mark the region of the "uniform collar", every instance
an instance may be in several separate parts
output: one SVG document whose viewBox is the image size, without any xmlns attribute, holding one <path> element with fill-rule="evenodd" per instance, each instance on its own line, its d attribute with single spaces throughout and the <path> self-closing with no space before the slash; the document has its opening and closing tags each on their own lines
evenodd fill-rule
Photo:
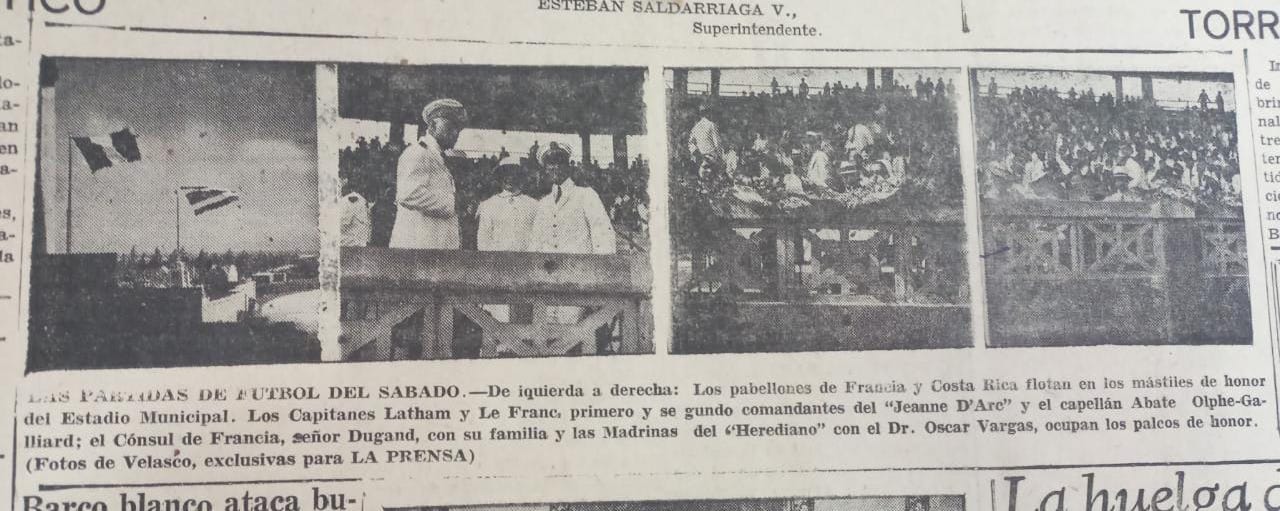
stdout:
<svg viewBox="0 0 1280 511">
<path fill-rule="evenodd" d="M 442 149 L 440 149 L 438 141 L 434 137 L 429 134 L 426 134 L 418 138 L 418 144 L 429 150 L 439 153 L 443 153 Z"/>
<path fill-rule="evenodd" d="M 556 190 L 554 187 L 552 193 L 548 195 L 557 205 L 561 205 L 566 204 L 569 199 L 570 195 L 576 187 L 575 183 L 573 182 L 572 178 L 568 178 L 556 185 L 560 192 L 560 196 L 557 201 Z"/>
</svg>

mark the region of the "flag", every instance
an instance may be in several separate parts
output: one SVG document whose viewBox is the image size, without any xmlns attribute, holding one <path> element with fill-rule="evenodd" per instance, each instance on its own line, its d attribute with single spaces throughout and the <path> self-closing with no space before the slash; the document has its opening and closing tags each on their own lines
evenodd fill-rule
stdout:
<svg viewBox="0 0 1280 511">
<path fill-rule="evenodd" d="M 224 189 L 204 187 L 187 187 L 185 195 L 189 203 L 194 209 L 194 214 L 198 215 L 221 208 L 239 200 L 239 195 L 234 192 Z"/>
<path fill-rule="evenodd" d="M 137 145 L 137 137 L 126 128 L 103 137 L 72 137 L 73 141 L 91 170 L 95 172 L 100 169 L 112 166 L 116 163 L 133 162 L 139 161 L 143 158 Z"/>
<path fill-rule="evenodd" d="M 110 138 L 112 145 L 116 152 L 128 162 L 136 162 L 142 159 L 140 151 L 137 144 L 137 137 L 127 128 L 110 134 Z"/>
</svg>

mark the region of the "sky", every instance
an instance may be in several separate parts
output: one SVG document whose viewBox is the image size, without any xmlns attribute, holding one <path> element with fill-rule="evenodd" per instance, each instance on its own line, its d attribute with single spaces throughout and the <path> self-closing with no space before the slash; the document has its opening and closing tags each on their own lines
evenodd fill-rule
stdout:
<svg viewBox="0 0 1280 511">
<path fill-rule="evenodd" d="M 167 252 L 175 246 L 175 187 L 199 185 L 231 189 L 242 195 L 238 203 L 195 217 L 185 200 L 180 208 L 182 243 L 186 251 L 282 251 L 314 254 L 319 249 L 314 65 L 285 63 L 223 63 L 100 59 L 58 59 L 58 80 L 55 85 L 58 150 L 54 168 L 44 170 L 42 185 L 65 192 L 69 136 L 102 136 L 126 127 L 137 135 L 142 161 L 118 164 L 92 173 L 77 151 L 71 159 L 73 177 L 72 253 L 148 251 L 158 247 Z M 65 223 L 65 201 L 47 203 L 46 224 Z M 63 242 L 50 242 L 51 250 L 62 251 Z"/>
<path fill-rule="evenodd" d="M 813 90 L 820 90 L 825 82 L 843 81 L 847 86 L 866 86 L 866 70 L 862 68 L 839 69 L 823 68 L 746 68 L 744 69 L 721 69 L 721 95 L 738 95 L 744 92 L 768 92 L 772 78 L 778 79 L 780 87 L 797 87 L 803 77 Z M 1056 86 L 1064 92 L 1073 86 L 1081 91 L 1092 87 L 1098 95 L 1106 91 L 1114 91 L 1114 81 L 1108 73 L 1006 70 L 978 70 L 978 81 L 984 94 L 990 79 L 995 77 L 1000 88 L 1047 85 Z M 1232 83 L 1211 82 L 1162 78 L 1157 74 L 1153 82 L 1155 97 L 1165 106 L 1183 105 L 1195 102 L 1201 90 L 1206 90 L 1212 100 L 1217 92 L 1222 92 L 1227 111 L 1235 110 L 1234 88 Z M 897 68 L 894 75 L 898 82 L 913 85 L 917 77 L 948 80 L 959 80 L 959 70 L 946 68 Z M 689 89 L 691 93 L 702 93 L 709 90 L 710 70 L 700 69 L 689 72 Z M 1137 76 L 1123 78 L 1126 95 L 1141 95 L 1141 83 Z M 669 69 L 663 74 L 667 88 L 672 87 L 673 73 Z"/>
<path fill-rule="evenodd" d="M 990 79 L 994 78 L 1003 95 L 1008 87 L 1041 86 L 1057 87 L 1062 94 L 1074 87 L 1078 92 L 1093 88 L 1096 94 L 1115 91 L 1114 79 L 1107 73 L 1006 70 L 979 70 L 977 76 L 980 91 L 985 95 Z M 1153 95 L 1162 106 L 1179 108 L 1196 101 L 1201 90 L 1205 90 L 1212 101 L 1218 91 L 1222 92 L 1227 111 L 1235 111 L 1234 86 L 1230 83 L 1162 78 L 1156 73 L 1153 80 Z M 1123 86 L 1126 95 L 1141 96 L 1141 79 L 1135 76 L 1123 77 Z"/>
<path fill-rule="evenodd" d="M 743 92 L 769 92 L 772 79 L 776 78 L 783 91 L 788 85 L 796 89 L 803 78 L 813 91 L 821 90 L 825 83 L 843 82 L 847 87 L 852 87 L 856 84 L 862 87 L 866 86 L 866 68 L 835 69 L 831 68 L 746 68 L 742 69 L 721 69 L 721 95 L 739 95 Z M 937 68 L 895 68 L 895 78 L 898 82 L 913 85 L 917 76 L 926 79 L 932 78 L 936 83 L 939 79 L 950 80 L 959 80 L 959 69 Z M 701 93 L 709 90 L 710 70 L 691 70 L 689 74 L 689 90 L 693 93 Z M 669 69 L 665 74 L 666 84 L 669 89 L 672 84 L 672 73 Z M 880 74 L 877 69 L 876 80 L 880 81 Z"/>
<path fill-rule="evenodd" d="M 497 155 L 504 147 L 512 154 L 526 154 L 535 141 L 542 147 L 553 141 L 574 149 L 574 159 L 578 161 L 578 154 L 581 149 L 581 138 L 576 134 L 468 129 L 463 131 L 455 148 L 463 151 L 470 157 Z M 340 118 L 335 124 L 341 143 L 345 145 L 354 145 L 358 137 L 363 137 L 367 140 L 377 137 L 385 141 L 390 131 L 390 123 L 365 120 Z M 593 135 L 591 139 L 593 158 L 604 166 L 613 159 L 613 141 L 611 135 Z M 627 138 L 629 160 L 634 160 L 637 155 L 643 155 L 647 160 L 651 152 L 645 145 L 646 137 L 642 135 L 632 135 Z M 416 126 L 409 126 L 405 131 L 403 142 L 408 143 L 416 139 Z"/>
</svg>

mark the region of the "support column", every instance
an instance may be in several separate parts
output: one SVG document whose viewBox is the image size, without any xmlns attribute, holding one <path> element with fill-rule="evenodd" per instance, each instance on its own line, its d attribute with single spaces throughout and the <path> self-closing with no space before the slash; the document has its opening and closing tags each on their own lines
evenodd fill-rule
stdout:
<svg viewBox="0 0 1280 511">
<path fill-rule="evenodd" d="M 718 69 L 710 69 L 710 96 L 717 97 L 720 95 L 720 91 L 721 71 Z"/>
<path fill-rule="evenodd" d="M 315 68 L 317 137 L 318 193 L 320 238 L 319 257 L 319 266 L 322 270 L 320 305 L 321 315 L 317 333 L 321 349 L 321 361 L 339 361 L 342 357 L 342 348 L 339 341 L 341 333 L 341 298 L 339 294 L 341 221 L 339 202 L 342 194 L 339 176 L 339 153 L 343 146 L 335 126 L 339 118 L 338 106 L 339 90 L 337 64 L 317 64 Z"/>
<path fill-rule="evenodd" d="M 455 313 L 453 305 L 447 302 L 441 297 L 437 297 L 435 333 L 436 341 L 436 351 L 429 356 L 424 354 L 425 359 L 449 359 L 453 357 L 454 330 Z"/>
<path fill-rule="evenodd" d="M 581 144 L 580 167 L 585 168 L 592 163 L 592 152 L 590 136 L 589 132 L 584 131 L 579 133 Z"/>
<path fill-rule="evenodd" d="M 1123 100 L 1124 96 L 1123 76 L 1119 75 L 1112 75 L 1113 77 L 1115 89 L 1115 95 L 1117 102 Z"/>
<path fill-rule="evenodd" d="M 647 321 L 642 318 L 653 318 L 653 309 L 651 299 L 643 299 L 638 301 L 637 311 L 633 317 L 632 323 L 637 332 L 638 339 L 634 353 L 653 353 L 654 350 L 652 330 L 653 326 L 651 321 Z"/>
<path fill-rule="evenodd" d="M 683 95 L 688 94 L 688 79 L 689 71 L 686 69 L 675 69 L 673 72 L 673 91 L 678 94 Z"/>
<path fill-rule="evenodd" d="M 876 76 L 874 68 L 868 68 L 866 71 L 866 81 L 867 81 L 865 89 L 867 91 L 873 91 L 876 87 Z"/>
<path fill-rule="evenodd" d="M 61 187 L 66 185 L 59 176 L 64 173 L 57 172 L 59 158 L 56 113 L 56 94 L 57 68 L 52 59 L 46 59 L 41 62 L 39 82 L 39 114 L 37 158 L 38 171 L 36 176 L 35 203 L 33 222 L 32 251 L 36 254 L 55 252 L 52 240 L 64 240 L 64 222 L 57 219 L 62 215 L 46 215 L 46 206 L 52 211 L 61 211 L 57 206 L 63 205 L 60 198 L 66 197 Z"/>
<path fill-rule="evenodd" d="M 393 122 L 390 125 L 390 129 L 388 137 L 388 142 L 399 142 L 403 141 L 406 127 L 405 123 Z"/>
<path fill-rule="evenodd" d="M 899 303 L 906 303 L 913 293 L 913 286 L 909 279 L 912 252 L 913 230 L 909 226 L 894 230 L 895 249 L 894 274 L 894 292 L 895 300 Z"/>
<path fill-rule="evenodd" d="M 1211 295 L 1210 271 L 1202 266 L 1201 254 L 1205 243 L 1204 236 L 1218 233 L 1223 226 L 1212 224 L 1200 224 L 1189 218 L 1181 218 L 1152 225 L 1153 244 L 1157 260 L 1156 268 L 1153 274 L 1164 283 L 1163 303 L 1165 327 L 1163 341 L 1172 344 L 1195 336 L 1201 325 L 1214 321 L 1203 305 L 1224 298 Z"/>
<path fill-rule="evenodd" d="M 1145 74 L 1140 77 L 1142 93 L 1142 100 L 1149 102 L 1154 102 L 1154 89 L 1152 76 Z"/>
<path fill-rule="evenodd" d="M 880 70 L 881 80 L 881 86 L 887 88 L 892 88 L 894 85 L 894 68 L 883 68 Z"/>
<path fill-rule="evenodd" d="M 613 148 L 613 159 L 616 167 L 620 170 L 626 170 L 629 159 L 629 153 L 627 143 L 627 138 L 626 134 L 615 134 L 612 136 Z"/>
<path fill-rule="evenodd" d="M 797 247 L 795 230 L 785 227 L 779 227 L 777 231 L 776 244 L 776 287 L 777 301 L 787 301 L 793 294 L 793 287 Z"/>
</svg>

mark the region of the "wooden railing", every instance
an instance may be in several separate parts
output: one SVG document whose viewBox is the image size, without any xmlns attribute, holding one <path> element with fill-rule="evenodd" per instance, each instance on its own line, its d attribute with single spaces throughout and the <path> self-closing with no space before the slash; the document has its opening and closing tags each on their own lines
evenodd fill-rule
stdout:
<svg viewBox="0 0 1280 511">
<path fill-rule="evenodd" d="M 964 228 L 959 211 L 936 211 L 926 216 L 897 214 L 817 215 L 794 218 L 769 218 L 734 209 L 728 229 L 680 248 L 674 270 L 677 305 L 675 348 L 689 352 L 750 351 L 935 346 L 927 341 L 947 336 L 947 347 L 968 344 L 969 293 Z M 1094 344 L 1196 344 L 1249 342 L 1252 338 L 1245 227 L 1239 210 L 1209 211 L 1170 201 L 1144 202 L 990 201 L 982 204 L 980 256 L 985 274 L 986 318 L 989 342 L 996 346 Z M 738 325 L 738 332 L 763 338 L 759 343 L 717 338 L 718 346 L 703 346 L 715 323 Z"/>
<path fill-rule="evenodd" d="M 711 243 L 701 243 L 689 252 L 683 268 L 677 268 L 677 289 L 686 292 L 711 293 L 729 290 L 744 301 L 796 302 L 960 305 L 968 303 L 967 275 L 964 257 L 964 228 L 958 221 L 923 222 L 910 224 L 871 220 L 863 222 L 843 221 L 762 223 L 757 221 L 735 221 L 733 229 Z"/>
<path fill-rule="evenodd" d="M 552 254 L 361 248 L 344 248 L 342 255 L 342 346 L 344 359 L 464 358 L 477 357 L 588 355 L 606 353 L 643 353 L 652 351 L 649 260 L 643 256 Z"/>
<path fill-rule="evenodd" d="M 989 321 L 994 345 L 1010 345 L 1056 343 L 1168 343 L 1248 341 L 1249 322 L 1237 319 L 1248 312 L 1246 247 L 1243 221 L 1238 213 L 1210 214 L 1176 202 L 1015 201 L 984 204 L 983 219 L 985 272 L 989 299 Z"/>
</svg>

